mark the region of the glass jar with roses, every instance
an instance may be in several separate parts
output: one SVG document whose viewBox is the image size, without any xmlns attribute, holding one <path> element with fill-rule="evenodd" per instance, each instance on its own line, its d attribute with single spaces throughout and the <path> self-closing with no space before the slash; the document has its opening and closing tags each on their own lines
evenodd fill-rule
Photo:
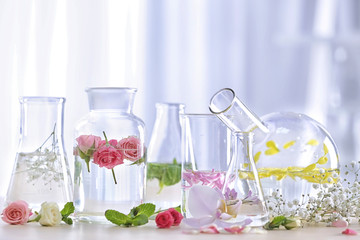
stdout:
<svg viewBox="0 0 360 240">
<path fill-rule="evenodd" d="M 145 126 L 142 120 L 135 116 L 132 111 L 136 89 L 130 88 L 90 88 L 86 90 L 88 96 L 90 112 L 83 118 L 79 121 L 75 130 L 75 140 L 74 153 L 75 159 L 74 182 L 74 202 L 76 210 L 75 215 L 77 219 L 92 222 L 105 221 L 104 212 L 108 209 L 115 209 L 122 212 L 126 212 L 143 201 L 144 193 L 145 178 L 146 148 L 144 144 L 145 136 Z"/>
</svg>

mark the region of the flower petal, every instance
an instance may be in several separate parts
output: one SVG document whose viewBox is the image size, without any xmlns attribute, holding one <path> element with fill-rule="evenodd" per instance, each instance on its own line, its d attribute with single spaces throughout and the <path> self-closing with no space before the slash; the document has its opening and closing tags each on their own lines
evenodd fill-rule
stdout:
<svg viewBox="0 0 360 240">
<path fill-rule="evenodd" d="M 233 226 L 229 228 L 224 228 L 225 231 L 235 234 L 237 234 L 241 233 L 244 229 L 246 227 L 238 226 Z"/>
<path fill-rule="evenodd" d="M 344 220 L 340 219 L 339 220 L 332 222 L 331 225 L 333 227 L 346 227 L 348 226 L 348 222 Z"/>
<path fill-rule="evenodd" d="M 200 232 L 203 233 L 214 234 L 218 234 L 220 233 L 216 226 L 212 225 L 207 227 L 201 228 Z"/>
<path fill-rule="evenodd" d="M 182 222 L 189 226 L 190 226 L 194 228 L 198 228 L 202 227 L 206 225 L 208 225 L 214 222 L 215 218 L 216 217 L 205 217 L 201 218 L 187 218 L 182 220 Z"/>
<path fill-rule="evenodd" d="M 348 228 L 342 232 L 342 234 L 349 235 L 357 235 L 357 232 L 354 230 Z"/>
<path fill-rule="evenodd" d="M 188 206 L 189 212 L 193 217 L 198 218 L 199 218 L 207 216 L 215 216 L 221 196 L 217 191 L 207 186 L 199 185 L 197 185 L 190 188 L 188 198 Z"/>
</svg>

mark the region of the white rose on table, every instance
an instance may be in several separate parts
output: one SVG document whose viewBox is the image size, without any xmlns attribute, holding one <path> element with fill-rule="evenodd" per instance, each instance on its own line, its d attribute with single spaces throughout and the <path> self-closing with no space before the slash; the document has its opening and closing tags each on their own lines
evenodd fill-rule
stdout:
<svg viewBox="0 0 360 240">
<path fill-rule="evenodd" d="M 39 211 L 40 216 L 39 223 L 44 226 L 54 226 L 60 224 L 61 220 L 62 220 L 62 216 L 59 210 L 57 203 L 53 202 L 44 202 L 43 204 L 42 202 L 40 213 Z"/>
</svg>

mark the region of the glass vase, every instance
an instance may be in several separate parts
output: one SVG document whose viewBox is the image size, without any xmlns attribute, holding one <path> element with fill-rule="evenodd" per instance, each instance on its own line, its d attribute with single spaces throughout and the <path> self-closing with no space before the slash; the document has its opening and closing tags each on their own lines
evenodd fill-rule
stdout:
<svg viewBox="0 0 360 240">
<path fill-rule="evenodd" d="M 181 177 L 181 162 L 180 158 L 181 150 L 181 137 L 180 114 L 184 113 L 184 104 L 168 103 L 156 103 L 156 119 L 148 150 L 147 167 L 146 202 L 150 202 L 155 204 L 157 208 L 162 209 L 179 206 L 181 202 L 181 187 L 180 183 Z"/>
<path fill-rule="evenodd" d="M 133 106 L 135 94 L 137 90 L 133 88 L 90 88 L 86 90 L 88 96 L 90 112 L 78 122 L 75 131 L 75 141 L 74 152 L 75 160 L 74 183 L 74 202 L 76 210 L 75 216 L 80 220 L 91 222 L 106 222 L 104 212 L 108 209 L 114 209 L 125 213 L 130 211 L 133 207 L 142 203 L 144 196 L 146 155 L 146 148 L 144 144 L 145 136 L 145 126 L 144 122 L 133 114 Z"/>
<path fill-rule="evenodd" d="M 25 200 L 33 210 L 40 210 L 42 202 L 57 202 L 60 208 L 67 202 L 72 201 L 72 183 L 66 153 L 64 149 L 63 132 L 63 123 L 65 98 L 45 97 L 20 97 L 21 116 L 20 117 L 20 138 L 14 166 L 6 198 L 7 203 L 18 200 Z"/>
</svg>

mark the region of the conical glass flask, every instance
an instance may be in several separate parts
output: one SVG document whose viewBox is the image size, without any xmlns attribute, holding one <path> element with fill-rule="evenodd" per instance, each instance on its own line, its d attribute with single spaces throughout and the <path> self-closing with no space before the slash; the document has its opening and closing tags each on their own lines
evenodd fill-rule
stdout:
<svg viewBox="0 0 360 240">
<path fill-rule="evenodd" d="M 232 89 L 226 88 L 216 92 L 211 99 L 209 107 L 211 112 L 217 116 L 234 132 L 238 131 L 254 133 L 254 160 L 256 164 L 259 177 L 261 181 L 265 196 L 271 196 L 273 191 L 278 191 L 286 201 L 291 201 L 295 199 L 300 199 L 304 196 L 316 195 L 317 191 L 311 187 L 313 183 L 328 183 L 337 182 L 339 179 L 331 177 L 339 174 L 339 157 L 336 145 L 330 135 L 323 126 L 311 118 L 303 114 L 287 112 L 281 112 L 271 113 L 259 118 L 251 111 L 236 97 L 235 93 Z"/>
<path fill-rule="evenodd" d="M 232 160 L 226 174 L 224 185 L 222 191 L 224 198 L 221 202 L 220 208 L 222 212 L 232 217 L 227 221 L 234 222 L 241 222 L 250 219 L 251 221 L 249 226 L 262 226 L 269 220 L 268 216 L 269 216 L 262 189 L 255 163 L 253 159 L 253 133 L 249 132 L 249 133 L 233 132 L 233 142 L 232 147 L 233 149 Z"/>
<path fill-rule="evenodd" d="M 21 104 L 20 133 L 20 139 L 18 149 L 9 187 L 6 198 L 7 203 L 18 200 L 23 200 L 29 203 L 30 208 L 40 209 L 41 203 L 46 201 L 56 202 L 62 207 L 67 201 L 72 201 L 72 183 L 63 141 L 63 114 L 65 98 L 45 97 L 22 97 L 19 99 Z"/>
<path fill-rule="evenodd" d="M 156 119 L 148 150 L 146 198 L 146 202 L 151 202 L 155 204 L 157 208 L 164 209 L 179 206 L 181 202 L 181 159 L 181 137 L 180 114 L 184 114 L 184 105 L 175 103 L 156 103 Z"/>
</svg>

